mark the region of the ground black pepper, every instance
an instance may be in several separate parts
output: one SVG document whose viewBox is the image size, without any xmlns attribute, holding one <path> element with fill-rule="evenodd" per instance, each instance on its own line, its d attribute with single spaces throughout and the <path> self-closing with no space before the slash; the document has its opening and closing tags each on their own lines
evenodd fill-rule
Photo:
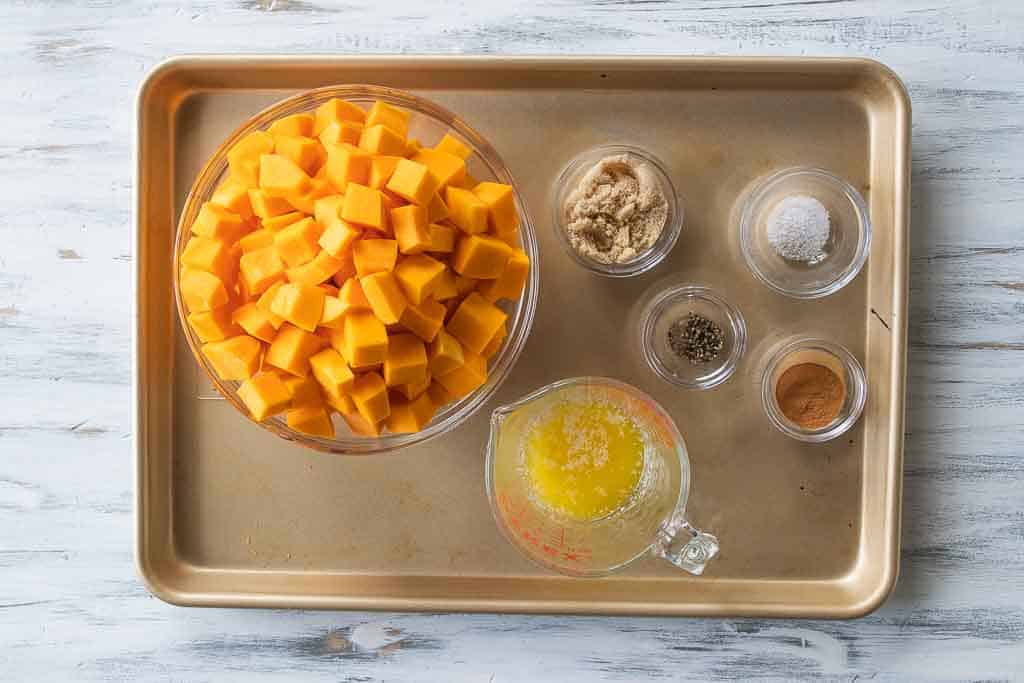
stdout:
<svg viewBox="0 0 1024 683">
<path fill-rule="evenodd" d="M 672 323 L 667 334 L 669 347 L 680 357 L 688 359 L 692 364 L 705 363 L 716 359 L 724 347 L 724 335 L 721 328 L 711 320 L 699 314 L 690 312 L 687 316 Z"/>
</svg>

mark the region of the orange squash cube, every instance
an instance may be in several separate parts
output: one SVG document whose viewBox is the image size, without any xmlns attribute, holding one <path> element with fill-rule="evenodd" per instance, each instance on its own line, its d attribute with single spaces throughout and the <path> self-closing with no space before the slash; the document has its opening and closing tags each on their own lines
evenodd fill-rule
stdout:
<svg viewBox="0 0 1024 683">
<path fill-rule="evenodd" d="M 312 260 L 320 250 L 318 242 L 323 229 L 313 218 L 305 218 L 280 230 L 274 237 L 274 246 L 281 259 L 290 267 L 301 265 Z"/>
<path fill-rule="evenodd" d="M 247 379 L 256 373 L 259 368 L 262 345 L 257 339 L 243 334 L 220 341 L 211 342 L 206 344 L 202 347 L 202 352 L 220 379 L 227 381 L 235 380 L 239 381 Z"/>
<path fill-rule="evenodd" d="M 285 197 L 289 195 L 302 194 L 308 190 L 312 181 L 308 174 L 294 162 L 286 157 L 278 154 L 265 154 L 260 157 L 260 188 L 269 196 Z"/>
<path fill-rule="evenodd" d="M 379 230 L 383 229 L 385 224 L 384 207 L 380 192 L 361 184 L 350 182 L 347 186 L 345 192 L 345 199 L 342 206 L 341 218 L 348 222 Z"/>
<path fill-rule="evenodd" d="M 448 186 L 445 190 L 445 200 L 450 213 L 449 219 L 466 234 L 476 234 L 486 232 L 488 225 L 488 217 L 489 213 L 487 205 L 472 192 L 458 187 Z"/>
<path fill-rule="evenodd" d="M 218 308 L 189 314 L 187 318 L 189 324 L 203 343 L 223 340 L 244 333 L 239 327 L 233 324 L 230 306 L 223 306 Z"/>
<path fill-rule="evenodd" d="M 312 215 L 315 210 L 315 200 L 331 195 L 335 190 L 326 179 L 315 178 L 311 180 L 309 188 L 305 191 L 301 193 L 286 194 L 285 198 L 288 202 L 295 210 L 307 215 Z"/>
<path fill-rule="evenodd" d="M 410 117 L 410 113 L 381 101 L 375 101 L 367 113 L 365 121 L 365 126 L 370 127 L 377 125 L 383 125 L 404 138 L 408 135 L 408 122 Z"/>
<path fill-rule="evenodd" d="M 341 208 L 344 200 L 344 194 L 336 193 L 319 198 L 314 201 L 314 210 L 313 214 L 316 221 L 323 226 L 328 226 L 340 219 Z"/>
<path fill-rule="evenodd" d="M 446 270 L 445 264 L 424 254 L 416 254 L 404 258 L 395 266 L 394 275 L 406 297 L 412 304 L 420 304 L 431 294 Z"/>
<path fill-rule="evenodd" d="M 237 265 L 237 254 L 227 242 L 194 235 L 188 241 L 182 254 L 181 261 L 184 265 L 194 269 L 201 270 L 215 274 L 226 284 L 234 282 Z"/>
<path fill-rule="evenodd" d="M 432 223 L 428 226 L 429 240 L 430 244 L 427 250 L 428 252 L 443 253 L 448 253 L 453 252 L 456 244 L 457 229 L 450 226 L 437 223 Z"/>
<path fill-rule="evenodd" d="M 428 206 L 438 187 L 427 166 L 407 159 L 402 159 L 397 163 L 393 172 L 385 187 L 403 199 L 419 206 Z"/>
<path fill-rule="evenodd" d="M 431 374 L 435 377 L 451 372 L 464 364 L 464 354 L 462 346 L 456 338 L 443 329 L 438 332 L 436 337 L 428 346 L 428 366 Z"/>
<path fill-rule="evenodd" d="M 238 394 L 254 419 L 260 422 L 271 416 L 282 412 L 288 408 L 290 403 L 290 394 L 280 376 L 273 372 L 263 372 L 244 381 L 238 389 Z"/>
<path fill-rule="evenodd" d="M 375 316 L 386 325 L 398 323 L 404 310 L 408 304 L 400 286 L 392 273 L 385 271 L 380 271 L 359 278 L 364 294 Z"/>
<path fill-rule="evenodd" d="M 233 178 L 229 178 L 217 187 L 211 197 L 211 203 L 219 205 L 240 216 L 244 222 L 252 219 L 254 215 L 248 193 L 248 189 L 245 184 Z"/>
<path fill-rule="evenodd" d="M 343 358 L 334 348 L 326 348 L 310 357 L 309 362 L 314 376 L 328 396 L 336 397 L 351 390 L 355 377 Z"/>
<path fill-rule="evenodd" d="M 481 279 L 491 279 L 498 278 L 504 271 L 510 259 L 514 253 L 512 247 L 498 238 L 487 235 L 464 235 L 458 241 L 451 262 L 453 270 L 463 276 Z"/>
<path fill-rule="evenodd" d="M 406 384 L 422 382 L 426 376 L 428 363 L 425 345 L 423 341 L 414 335 L 410 334 L 397 334 L 389 336 L 388 347 L 383 366 L 385 383 L 390 387 Z"/>
<path fill-rule="evenodd" d="M 329 406 L 343 416 L 354 413 L 358 414 L 353 400 L 347 394 L 328 395 L 325 397 L 328 406 Z"/>
<path fill-rule="evenodd" d="M 320 285 L 330 279 L 343 265 L 343 259 L 334 257 L 321 249 L 310 262 L 286 270 L 286 275 L 289 281 L 310 286 Z"/>
<path fill-rule="evenodd" d="M 229 302 L 229 296 L 226 288 L 222 280 L 214 274 L 204 271 L 186 267 L 182 269 L 179 282 L 181 295 L 189 311 L 195 313 L 213 310 L 225 305 Z"/>
<path fill-rule="evenodd" d="M 370 311 L 353 311 L 344 317 L 343 328 L 340 343 L 342 355 L 352 368 L 361 368 L 383 363 L 386 355 L 388 344 L 388 337 L 384 324 Z M 332 344 L 337 350 L 339 345 L 332 335 Z"/>
<path fill-rule="evenodd" d="M 418 305 L 409 304 L 403 312 L 399 321 L 400 325 L 426 342 L 430 342 L 435 338 L 442 327 L 447 310 L 444 305 L 432 299 L 427 299 Z"/>
<path fill-rule="evenodd" d="M 329 124 L 318 136 L 319 140 L 324 147 L 331 145 L 349 144 L 358 146 L 362 133 L 364 128 L 362 124 L 351 121 L 337 121 Z"/>
<path fill-rule="evenodd" d="M 459 340 L 463 347 L 477 354 L 481 353 L 491 339 L 506 321 L 507 315 L 500 309 L 477 293 L 473 292 L 466 297 L 458 307 L 447 325 L 448 331 Z"/>
<path fill-rule="evenodd" d="M 273 245 L 274 231 L 266 228 L 262 228 L 246 235 L 240 239 L 237 243 L 243 254 L 264 248 L 269 247 Z"/>
<path fill-rule="evenodd" d="M 399 393 L 407 400 L 411 401 L 422 394 L 424 394 L 432 381 L 432 377 L 428 369 L 423 375 L 423 377 L 419 382 L 413 383 L 409 383 L 393 387 L 393 390 Z"/>
<path fill-rule="evenodd" d="M 352 412 L 342 413 L 342 419 L 346 422 L 353 434 L 368 437 L 376 437 L 380 435 L 383 422 L 375 423 L 371 423 L 365 420 L 356 410 Z"/>
<path fill-rule="evenodd" d="M 284 277 L 284 265 L 276 248 L 271 246 L 249 252 L 242 255 L 240 261 L 240 278 L 247 291 L 252 295 L 258 295 L 264 292 L 273 284 Z"/>
<path fill-rule="evenodd" d="M 263 227 L 273 228 L 267 224 L 267 220 L 274 217 L 294 212 L 294 208 L 282 197 L 271 197 L 261 189 L 249 189 L 248 194 L 254 214 L 260 218 L 263 222 Z M 302 217 L 300 214 L 295 220 Z"/>
<path fill-rule="evenodd" d="M 274 148 L 274 139 L 270 133 L 262 131 L 253 131 L 245 136 L 228 151 L 227 156 L 232 178 L 249 188 L 256 188 L 259 184 L 260 156 L 272 153 Z"/>
<path fill-rule="evenodd" d="M 346 222 L 339 218 L 335 218 L 332 222 L 326 223 L 326 227 L 318 241 L 319 246 L 326 252 L 336 257 L 340 257 L 350 251 L 355 243 L 362 235 L 362 230 L 357 227 Z"/>
<path fill-rule="evenodd" d="M 410 158 L 413 161 L 427 166 L 438 188 L 442 188 L 450 184 L 457 186 L 461 183 L 465 176 L 466 168 L 464 159 L 452 154 L 434 149 L 421 149 Z"/>
<path fill-rule="evenodd" d="M 448 153 L 464 160 L 469 158 L 472 153 L 471 148 L 456 138 L 450 133 L 446 133 L 439 142 L 435 145 L 434 149 L 438 151 Z"/>
<path fill-rule="evenodd" d="M 314 116 L 315 120 L 313 129 L 314 135 L 320 135 L 330 124 L 345 121 L 349 121 L 361 124 L 365 121 L 366 113 L 362 108 L 355 104 L 339 98 L 332 98 L 317 107 Z"/>
<path fill-rule="evenodd" d="M 506 184 L 491 182 L 481 182 L 474 187 L 472 191 L 488 208 L 488 223 L 490 231 L 504 240 L 513 239 L 518 228 L 519 222 L 512 187 Z"/>
<path fill-rule="evenodd" d="M 344 304 L 335 296 L 328 295 L 325 297 L 323 310 L 318 328 L 341 329 L 345 310 Z"/>
<path fill-rule="evenodd" d="M 395 240 L 383 239 L 361 239 L 354 243 L 352 252 L 356 273 L 361 277 L 377 272 L 392 271 L 396 264 L 398 252 L 398 245 Z"/>
<path fill-rule="evenodd" d="M 359 414 L 369 423 L 378 423 L 387 418 L 390 413 L 390 408 L 387 387 L 382 377 L 376 372 L 371 371 L 356 377 L 350 395 Z"/>
<path fill-rule="evenodd" d="M 273 314 L 272 307 L 272 301 L 276 296 L 279 289 L 286 283 L 283 279 L 274 283 L 257 299 L 256 304 L 259 309 L 274 316 L 275 319 L 279 321 L 276 325 L 278 328 L 284 319 Z"/>
<path fill-rule="evenodd" d="M 428 212 L 428 223 L 437 223 L 449 217 L 450 213 L 446 204 L 439 193 L 435 192 L 431 197 L 430 201 L 427 208 Z"/>
<path fill-rule="evenodd" d="M 497 278 L 484 281 L 477 287 L 482 297 L 493 303 L 501 299 L 515 300 L 520 297 L 528 279 L 530 264 L 529 258 L 522 249 L 514 248 L 512 253 L 503 271 Z"/>
<path fill-rule="evenodd" d="M 261 224 L 263 228 L 269 230 L 275 234 L 283 229 L 300 221 L 306 218 L 302 212 L 293 210 L 292 206 L 288 205 L 289 212 L 261 220 Z"/>
<path fill-rule="evenodd" d="M 338 299 L 342 307 L 341 315 L 343 316 L 353 311 L 366 311 L 370 310 L 370 305 L 366 296 L 358 279 L 354 278 L 350 278 L 343 283 L 338 295 Z"/>
<path fill-rule="evenodd" d="M 201 207 L 196 219 L 191 226 L 191 232 L 196 235 L 202 236 L 210 239 L 222 241 L 228 244 L 232 244 L 245 234 L 250 231 L 250 227 L 240 216 L 217 204 L 206 202 Z"/>
<path fill-rule="evenodd" d="M 270 346 L 264 359 L 267 364 L 296 376 L 305 377 L 310 373 L 309 358 L 326 346 L 327 341 L 316 335 L 305 331 L 289 323 L 285 323 L 278 332 Z"/>
<path fill-rule="evenodd" d="M 413 400 L 409 400 L 399 396 L 394 397 L 390 403 L 390 413 L 385 422 L 386 427 L 393 433 L 414 433 L 423 429 L 432 419 L 436 409 L 429 397 L 424 393 Z"/>
<path fill-rule="evenodd" d="M 439 278 L 433 289 L 432 296 L 438 301 L 445 301 L 457 297 L 459 293 L 456 282 L 456 277 L 451 269 L 446 269 Z"/>
<path fill-rule="evenodd" d="M 307 137 L 313 135 L 314 125 L 314 116 L 307 114 L 292 114 L 280 118 L 276 120 L 267 128 L 267 132 L 272 136 L 276 138 L 279 136 L 300 136 Z"/>
<path fill-rule="evenodd" d="M 402 160 L 403 156 L 383 155 L 376 155 L 371 160 L 370 173 L 368 183 L 369 187 L 380 190 L 384 188 L 394 172 L 398 162 Z"/>
<path fill-rule="evenodd" d="M 284 323 L 283 319 L 273 314 L 260 309 L 254 301 L 237 308 L 232 314 L 232 321 L 242 328 L 249 335 L 271 344 L 276 337 L 278 328 Z"/>
<path fill-rule="evenodd" d="M 323 405 L 313 404 L 308 404 L 287 411 L 286 420 L 289 427 L 295 430 L 309 435 L 330 438 L 334 436 L 335 432 L 333 423 L 327 410 Z"/>
<path fill-rule="evenodd" d="M 322 315 L 325 292 L 317 287 L 295 283 L 288 283 L 279 288 L 270 305 L 273 313 L 283 318 L 297 327 L 308 332 L 314 332 L 320 320 Z"/>
<path fill-rule="evenodd" d="M 487 360 L 479 355 L 463 348 L 464 364 L 440 376 L 435 376 L 435 380 L 444 387 L 454 400 L 460 399 L 474 391 L 485 383 L 487 378 Z"/>
<path fill-rule="evenodd" d="M 389 128 L 381 124 L 364 126 L 358 145 L 362 149 L 374 155 L 387 155 L 400 156 L 405 154 L 406 144 L 405 138 Z"/>
<path fill-rule="evenodd" d="M 282 380 L 289 394 L 290 406 L 294 408 L 310 404 L 322 404 L 324 401 L 319 382 L 313 377 L 309 375 L 302 377 L 295 376 L 288 373 L 284 373 Z"/>
<path fill-rule="evenodd" d="M 430 235 L 426 209 L 412 204 L 401 206 L 390 210 L 391 225 L 400 252 L 404 254 L 417 254 L 426 250 L 430 245 Z"/>
<path fill-rule="evenodd" d="M 320 143 L 315 139 L 308 137 L 277 136 L 275 140 L 275 154 L 282 156 L 290 160 L 309 176 L 313 176 L 325 160 L 326 155 Z"/>
<path fill-rule="evenodd" d="M 502 346 L 507 336 L 507 326 L 505 322 L 503 324 L 484 348 L 480 355 L 488 359 L 492 357 Z"/>
<path fill-rule="evenodd" d="M 473 291 L 477 289 L 480 281 L 479 279 L 470 277 L 463 275 L 456 275 L 455 280 L 455 284 L 458 296 L 460 297 L 464 297 Z"/>
<path fill-rule="evenodd" d="M 346 193 L 349 183 L 354 183 L 364 185 L 368 182 L 369 176 L 371 155 L 365 151 L 353 145 L 345 143 L 340 145 L 327 147 L 327 161 L 325 165 L 325 174 L 327 179 L 339 192 Z"/>
<path fill-rule="evenodd" d="M 332 278 L 332 282 L 340 288 L 346 281 L 357 276 L 352 250 L 341 256 L 342 265 Z"/>
</svg>

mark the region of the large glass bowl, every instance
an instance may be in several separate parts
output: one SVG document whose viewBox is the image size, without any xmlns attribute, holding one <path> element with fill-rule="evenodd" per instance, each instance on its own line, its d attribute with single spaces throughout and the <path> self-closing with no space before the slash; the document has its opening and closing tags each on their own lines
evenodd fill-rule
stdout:
<svg viewBox="0 0 1024 683">
<path fill-rule="evenodd" d="M 488 381 L 468 396 L 440 408 L 431 422 L 421 431 L 409 434 L 383 434 L 377 437 L 353 435 L 342 419 L 334 418 L 336 433 L 334 439 L 311 436 L 288 428 L 283 415 L 274 416 L 259 424 L 282 438 L 319 450 L 339 454 L 368 454 L 393 452 L 451 431 L 478 410 L 499 388 L 520 355 L 531 328 L 537 303 L 539 280 L 538 245 L 533 225 L 517 185 L 499 155 L 483 137 L 459 117 L 439 105 L 407 92 L 372 85 L 345 85 L 320 88 L 286 98 L 252 117 L 230 135 L 214 153 L 199 173 L 188 196 L 179 220 L 174 248 L 173 285 L 179 320 L 193 356 L 215 387 L 240 413 L 252 419 L 237 393 L 238 382 L 220 380 L 200 351 L 202 344 L 186 321 L 187 313 L 180 291 L 179 264 L 191 227 L 203 203 L 209 200 L 215 188 L 227 175 L 227 151 L 241 138 L 254 130 L 263 129 L 279 117 L 310 111 L 331 98 L 341 98 L 367 106 L 377 99 L 410 111 L 409 137 L 418 139 L 425 145 L 433 145 L 450 130 L 473 150 L 466 163 L 468 172 L 479 181 L 491 180 L 512 185 L 520 218 L 520 242 L 532 264 L 522 297 L 516 302 L 500 302 L 508 317 L 508 334 L 500 350 L 490 359 Z"/>
</svg>

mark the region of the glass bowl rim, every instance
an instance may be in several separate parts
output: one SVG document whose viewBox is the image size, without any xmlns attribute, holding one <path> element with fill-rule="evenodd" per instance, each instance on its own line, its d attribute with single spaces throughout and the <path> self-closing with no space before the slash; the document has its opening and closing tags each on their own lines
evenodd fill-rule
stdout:
<svg viewBox="0 0 1024 683">
<path fill-rule="evenodd" d="M 535 317 L 539 292 L 539 247 L 535 228 L 519 187 L 501 157 L 485 138 L 464 120 L 440 105 L 407 91 L 369 84 L 344 84 L 305 90 L 276 101 L 249 117 L 229 134 L 205 162 L 193 181 L 180 213 L 172 246 L 173 290 L 179 323 L 193 357 L 220 395 L 248 420 L 281 438 L 323 452 L 342 455 L 392 454 L 449 432 L 470 418 L 501 386 L 523 351 Z M 523 293 L 509 317 L 511 324 L 505 343 L 490 363 L 487 381 L 472 393 L 443 407 L 448 413 L 418 432 L 367 437 L 356 435 L 328 438 L 304 434 L 288 427 L 278 416 L 256 423 L 228 381 L 220 380 L 201 352 L 202 343 L 187 322 L 188 311 L 184 304 L 180 286 L 180 259 L 184 236 L 190 233 L 192 221 L 203 201 L 207 201 L 226 168 L 227 151 L 242 137 L 282 116 L 311 111 L 320 103 L 334 97 L 361 100 L 381 100 L 426 116 L 449 128 L 470 143 L 479 159 L 496 179 L 511 186 L 520 220 L 520 246 L 527 254 L 531 263 Z"/>
<path fill-rule="evenodd" d="M 562 247 L 573 260 L 589 272 L 608 278 L 624 278 L 644 274 L 659 265 L 673 249 L 683 229 L 684 217 L 684 205 L 666 166 L 657 156 L 641 147 L 625 143 L 606 143 L 587 148 L 576 155 L 565 165 L 557 177 L 551 191 L 552 227 Z M 592 163 L 595 159 L 614 154 L 629 154 L 639 157 L 654 168 L 657 176 L 667 189 L 666 200 L 669 205 L 668 221 L 655 243 L 635 259 L 621 264 L 610 263 L 606 264 L 591 260 L 579 254 L 569 241 L 564 226 L 564 202 L 569 190 L 568 181 L 585 163 Z"/>
<path fill-rule="evenodd" d="M 805 300 L 822 298 L 838 292 L 853 280 L 863 268 L 869 255 L 872 233 L 869 209 L 863 197 L 849 182 L 825 169 L 807 166 L 794 166 L 779 170 L 759 180 L 744 200 L 740 218 L 740 248 L 747 267 L 761 283 L 780 294 L 793 298 Z M 841 270 L 833 280 L 823 285 L 810 289 L 783 286 L 762 271 L 751 251 L 750 244 L 753 238 L 754 211 L 763 203 L 768 192 L 784 181 L 802 175 L 811 176 L 835 187 L 852 205 L 862 228 L 859 232 L 857 248 L 849 264 Z"/>
</svg>

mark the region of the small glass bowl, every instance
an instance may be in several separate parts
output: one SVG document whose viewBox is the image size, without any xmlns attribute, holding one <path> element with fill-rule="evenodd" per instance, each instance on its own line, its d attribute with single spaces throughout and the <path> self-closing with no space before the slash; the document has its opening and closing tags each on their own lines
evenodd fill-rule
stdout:
<svg viewBox="0 0 1024 683">
<path fill-rule="evenodd" d="M 624 278 L 648 272 L 660 263 L 673 248 L 681 232 L 683 220 L 683 210 L 665 166 L 655 156 L 640 148 L 628 145 L 608 144 L 592 148 L 578 155 L 566 166 L 555 182 L 552 203 L 553 226 L 560 242 L 565 250 L 578 264 L 598 275 L 614 278 Z M 655 243 L 632 260 L 625 263 L 602 263 L 579 254 L 569 240 L 565 225 L 565 202 L 585 173 L 605 157 L 625 155 L 647 165 L 653 172 L 667 201 L 667 213 L 665 226 Z"/>
<path fill-rule="evenodd" d="M 855 278 L 866 261 L 870 246 L 871 228 L 867 205 L 859 193 L 846 181 L 824 170 L 804 167 L 795 167 L 780 171 L 764 179 L 748 194 L 742 209 L 740 221 L 740 245 L 743 256 L 750 270 L 761 282 L 781 294 L 800 299 L 820 298 L 837 292 Z M 810 263 L 787 260 L 780 256 L 768 240 L 766 223 L 772 211 L 783 198 L 794 195 L 805 195 L 817 198 L 829 212 L 830 235 L 819 258 Z"/>
<path fill-rule="evenodd" d="M 867 384 L 865 373 L 860 363 L 845 347 L 827 340 L 812 338 L 798 338 L 786 342 L 773 353 L 766 366 L 762 378 L 762 402 L 769 419 L 775 427 L 792 438 L 806 442 L 819 443 L 834 439 L 849 430 L 860 418 L 866 402 Z M 826 426 L 816 429 L 806 429 L 788 419 L 783 413 L 778 403 L 775 390 L 777 381 L 788 368 L 801 363 L 816 363 L 829 368 L 838 374 L 846 388 L 845 400 L 836 417 Z"/>
<path fill-rule="evenodd" d="M 747 334 L 745 320 L 738 310 L 717 293 L 707 287 L 695 285 L 679 285 L 665 290 L 656 296 L 648 306 L 642 325 L 642 349 L 646 363 L 664 380 L 688 389 L 706 390 L 722 384 L 733 374 L 745 350 Z M 669 347 L 668 330 L 675 321 L 684 318 L 691 312 L 702 315 L 715 323 L 722 329 L 724 336 L 723 349 L 715 360 L 697 364 L 679 356 Z"/>
</svg>

